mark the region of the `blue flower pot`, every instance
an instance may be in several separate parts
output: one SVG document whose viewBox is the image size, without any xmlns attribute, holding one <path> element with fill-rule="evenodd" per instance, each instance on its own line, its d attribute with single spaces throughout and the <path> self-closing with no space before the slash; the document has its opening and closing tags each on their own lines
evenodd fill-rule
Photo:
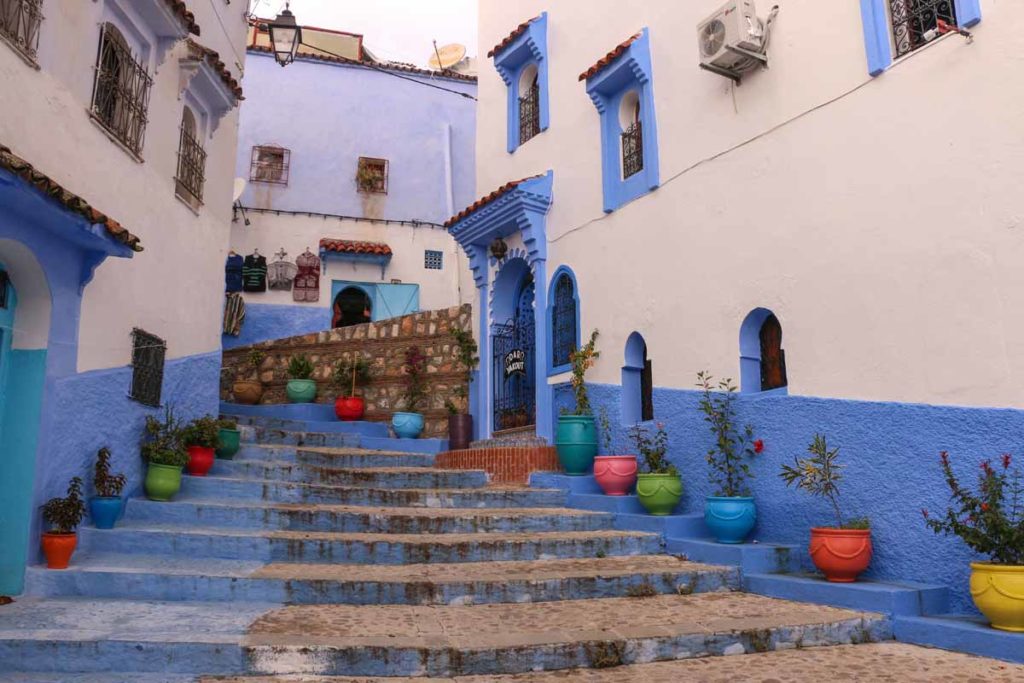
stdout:
<svg viewBox="0 0 1024 683">
<path fill-rule="evenodd" d="M 728 544 L 736 544 L 743 543 L 756 524 L 756 505 L 753 497 L 707 497 L 705 505 L 705 524 L 718 542 Z"/>
<path fill-rule="evenodd" d="M 101 529 L 113 529 L 115 524 L 122 514 L 123 504 L 123 499 L 120 497 L 93 497 L 88 500 L 90 516 L 96 528 Z"/>
<path fill-rule="evenodd" d="M 396 412 L 392 418 L 392 426 L 395 433 L 399 438 L 412 439 L 418 438 L 424 429 L 424 416 L 418 413 Z"/>
<path fill-rule="evenodd" d="M 556 446 L 558 458 L 566 474 L 572 476 L 580 476 L 587 475 L 592 469 L 598 450 L 597 432 L 593 415 L 563 415 L 558 417 L 556 432 Z"/>
</svg>

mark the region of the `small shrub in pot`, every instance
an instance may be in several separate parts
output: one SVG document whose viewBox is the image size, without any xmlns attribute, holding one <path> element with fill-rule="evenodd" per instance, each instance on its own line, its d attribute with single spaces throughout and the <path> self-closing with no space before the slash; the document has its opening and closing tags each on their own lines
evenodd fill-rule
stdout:
<svg viewBox="0 0 1024 683">
<path fill-rule="evenodd" d="M 84 517 L 86 508 L 82 495 L 82 480 L 77 476 L 70 480 L 66 497 L 54 497 L 42 506 L 42 517 L 50 529 L 42 534 L 42 545 L 49 569 L 66 569 L 77 544 L 77 536 L 76 529 Z"/>
<path fill-rule="evenodd" d="M 122 513 L 124 503 L 121 495 L 127 483 L 127 477 L 122 473 L 112 474 L 111 469 L 111 452 L 107 447 L 99 449 L 94 467 L 93 485 L 96 495 L 90 498 L 88 502 L 90 516 L 97 529 L 112 529 Z"/>
</svg>

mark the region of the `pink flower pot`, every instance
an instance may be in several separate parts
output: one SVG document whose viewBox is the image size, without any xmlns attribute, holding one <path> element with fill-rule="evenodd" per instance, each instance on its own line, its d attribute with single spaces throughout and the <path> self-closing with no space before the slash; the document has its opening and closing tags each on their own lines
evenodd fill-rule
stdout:
<svg viewBox="0 0 1024 683">
<path fill-rule="evenodd" d="M 599 456 L 594 459 L 594 472 L 595 480 L 607 496 L 621 496 L 629 494 L 634 488 L 637 478 L 637 464 L 636 457 L 632 455 L 611 455 L 607 456 Z"/>
</svg>

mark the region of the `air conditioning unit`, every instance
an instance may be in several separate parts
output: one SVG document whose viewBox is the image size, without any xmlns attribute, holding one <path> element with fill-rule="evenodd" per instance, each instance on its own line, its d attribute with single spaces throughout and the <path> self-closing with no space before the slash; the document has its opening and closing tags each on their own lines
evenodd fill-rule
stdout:
<svg viewBox="0 0 1024 683">
<path fill-rule="evenodd" d="M 764 34 L 763 24 L 757 17 L 754 0 L 732 0 L 698 25 L 698 40 L 701 64 L 720 70 L 732 71 L 743 62 L 749 62 L 750 58 L 742 54 L 731 51 L 730 47 L 757 53 L 761 51 Z"/>
</svg>

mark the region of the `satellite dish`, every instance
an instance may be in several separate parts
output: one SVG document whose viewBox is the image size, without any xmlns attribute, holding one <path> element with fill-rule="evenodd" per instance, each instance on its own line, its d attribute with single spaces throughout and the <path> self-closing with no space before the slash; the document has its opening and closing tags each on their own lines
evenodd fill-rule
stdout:
<svg viewBox="0 0 1024 683">
<path fill-rule="evenodd" d="M 429 66 L 435 70 L 443 70 L 451 67 L 460 62 L 466 55 L 466 46 L 459 44 L 449 44 L 439 48 L 429 57 L 428 62 Z"/>
<path fill-rule="evenodd" d="M 234 185 L 232 203 L 234 203 L 238 201 L 243 193 L 247 185 L 247 181 L 244 178 L 238 177 L 234 179 Z"/>
</svg>

